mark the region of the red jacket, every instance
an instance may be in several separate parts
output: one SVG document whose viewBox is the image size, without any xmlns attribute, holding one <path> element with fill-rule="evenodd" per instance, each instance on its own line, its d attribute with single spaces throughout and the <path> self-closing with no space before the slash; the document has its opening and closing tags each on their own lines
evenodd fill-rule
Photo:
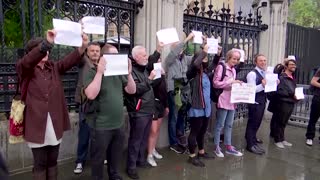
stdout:
<svg viewBox="0 0 320 180">
<path fill-rule="evenodd" d="M 21 81 L 20 85 L 22 94 L 26 91 L 26 96 L 25 105 L 26 103 L 24 122 L 25 120 L 25 132 L 24 136 L 26 141 L 40 144 L 44 143 L 48 111 L 50 114 L 57 139 L 62 138 L 63 132 L 70 129 L 70 122 L 64 94 L 63 84 L 60 76 L 70 69 L 80 61 L 81 57 L 80 53 L 76 50 L 69 54 L 59 61 L 47 61 L 43 69 L 42 69 L 37 65 L 47 54 L 39 52 L 41 44 L 32 50 L 17 62 L 16 70 Z"/>
</svg>

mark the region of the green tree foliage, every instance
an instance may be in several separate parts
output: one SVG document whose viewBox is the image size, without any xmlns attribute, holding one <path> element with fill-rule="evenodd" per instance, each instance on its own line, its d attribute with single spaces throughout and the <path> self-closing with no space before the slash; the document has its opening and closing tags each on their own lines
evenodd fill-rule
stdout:
<svg viewBox="0 0 320 180">
<path fill-rule="evenodd" d="M 24 7 L 25 8 L 21 9 L 23 6 L 19 3 L 9 8 L 4 11 L 4 34 L 5 46 L 11 48 L 19 48 L 23 47 L 23 41 L 31 38 L 30 31 L 31 26 L 30 19 L 30 8 L 33 9 L 35 19 L 35 27 L 34 31 L 37 36 L 42 36 L 47 29 L 52 28 L 52 16 L 48 14 L 43 8 L 41 11 L 42 12 L 41 21 L 39 20 L 38 13 L 38 5 L 36 0 L 35 7 L 31 8 L 28 5 L 28 1 L 25 1 Z M 23 28 L 23 21 L 25 21 L 25 28 Z M 41 27 L 41 33 L 39 27 Z"/>
<path fill-rule="evenodd" d="M 290 5 L 289 10 L 289 14 L 288 21 L 295 24 L 307 27 L 316 27 L 320 26 L 320 0 L 294 0 Z"/>
</svg>

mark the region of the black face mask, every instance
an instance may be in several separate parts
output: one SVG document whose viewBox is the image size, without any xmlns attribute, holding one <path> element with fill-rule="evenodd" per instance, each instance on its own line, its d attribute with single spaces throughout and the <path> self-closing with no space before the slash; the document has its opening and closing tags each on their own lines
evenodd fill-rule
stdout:
<svg viewBox="0 0 320 180">
<path fill-rule="evenodd" d="M 209 62 L 202 62 L 202 66 L 204 70 L 205 69 L 208 68 Z"/>
</svg>

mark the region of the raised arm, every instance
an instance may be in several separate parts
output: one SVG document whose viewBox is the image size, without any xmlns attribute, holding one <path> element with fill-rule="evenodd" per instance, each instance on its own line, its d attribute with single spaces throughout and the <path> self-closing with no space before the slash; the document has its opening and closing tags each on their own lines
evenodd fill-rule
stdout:
<svg viewBox="0 0 320 180">
<path fill-rule="evenodd" d="M 102 57 L 101 57 L 97 68 L 97 72 L 94 74 L 92 69 L 90 70 L 86 76 L 84 84 L 86 88 L 85 89 L 85 95 L 86 95 L 88 99 L 93 100 L 97 97 L 100 91 L 101 87 L 102 80 L 104 72 L 106 66 L 106 62 L 104 58 Z"/>
</svg>

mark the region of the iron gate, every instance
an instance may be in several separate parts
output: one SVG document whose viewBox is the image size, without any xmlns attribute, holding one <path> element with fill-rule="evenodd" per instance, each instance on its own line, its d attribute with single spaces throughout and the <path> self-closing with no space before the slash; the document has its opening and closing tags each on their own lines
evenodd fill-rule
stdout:
<svg viewBox="0 0 320 180">
<path fill-rule="evenodd" d="M 242 49 L 245 51 L 247 58 L 246 62 L 238 76 L 242 77 L 250 71 L 253 67 L 253 61 L 254 55 L 259 52 L 259 34 L 260 32 L 268 29 L 268 25 L 262 24 L 262 19 L 261 13 L 255 16 L 250 10 L 250 14 L 244 15 L 241 9 L 236 14 L 232 14 L 229 5 L 226 9 L 224 5 L 220 10 L 215 10 L 211 2 L 207 7 L 202 3 L 200 4 L 198 0 L 197 0 L 192 3 L 189 3 L 184 11 L 184 20 L 183 29 L 185 34 L 187 35 L 193 30 L 202 31 L 205 36 L 212 37 L 219 39 L 219 42 L 223 49 L 223 54 L 224 56 L 229 49 L 236 48 Z M 243 117 L 247 116 L 247 109 L 246 105 L 242 104 L 238 106 L 236 117 L 237 119 Z"/>
<path fill-rule="evenodd" d="M 0 41 L 1 45 L 0 50 L 0 112 L 9 112 L 12 98 L 15 92 L 17 80 L 16 81 L 15 63 L 19 57 L 24 54 L 23 48 L 30 38 L 44 35 L 46 30 L 52 28 L 52 18 L 58 18 L 78 22 L 83 16 L 98 16 L 105 17 L 106 25 L 105 35 L 99 36 L 90 36 L 91 40 L 97 41 L 106 42 L 116 45 L 121 52 L 128 51 L 131 49 L 134 43 L 134 24 L 135 14 L 139 12 L 139 8 L 143 7 L 143 0 L 78 0 L 2 0 L 0 3 Z M 69 108 L 74 106 L 74 95 L 77 78 L 77 68 L 75 67 L 66 74 L 63 79 L 66 98 Z M 55 46 L 50 55 L 52 59 L 59 59 L 74 48 L 62 46 Z"/>
</svg>

